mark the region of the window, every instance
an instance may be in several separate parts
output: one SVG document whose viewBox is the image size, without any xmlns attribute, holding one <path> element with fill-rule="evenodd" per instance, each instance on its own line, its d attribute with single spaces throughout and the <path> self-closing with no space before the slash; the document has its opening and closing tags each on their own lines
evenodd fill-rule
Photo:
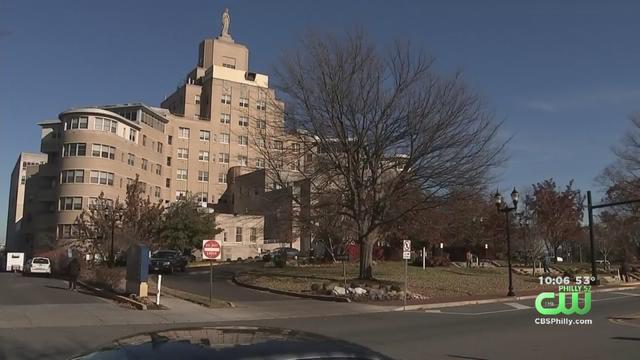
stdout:
<svg viewBox="0 0 640 360">
<path fill-rule="evenodd" d="M 179 159 L 188 159 L 189 155 L 189 150 L 186 148 L 178 148 L 177 153 L 178 160 Z"/>
<path fill-rule="evenodd" d="M 59 210 L 63 211 L 64 210 L 81 210 L 82 208 L 82 197 L 60 197 L 60 201 Z"/>
<path fill-rule="evenodd" d="M 99 205 L 97 197 L 90 197 L 88 203 L 89 206 L 95 206 Z M 102 204 L 108 206 L 113 206 L 114 204 L 113 200 L 104 198 Z"/>
<path fill-rule="evenodd" d="M 63 170 L 61 173 L 61 183 L 83 183 L 84 181 L 84 170 Z"/>
<path fill-rule="evenodd" d="M 230 140 L 230 137 L 228 133 L 224 133 L 220 134 L 220 143 L 224 144 L 228 144 Z"/>
<path fill-rule="evenodd" d="M 208 182 L 209 180 L 209 172 L 207 171 L 198 171 L 198 181 L 203 182 Z"/>
<path fill-rule="evenodd" d="M 265 159 L 263 158 L 257 158 L 256 161 L 256 167 L 259 168 L 264 168 L 265 166 Z"/>
<path fill-rule="evenodd" d="M 240 116 L 239 119 L 239 125 L 244 127 L 248 127 L 249 125 L 249 121 L 247 116 Z"/>
<path fill-rule="evenodd" d="M 228 164 L 229 162 L 229 154 L 227 153 L 220 153 L 219 156 L 219 160 L 218 158 L 219 163 Z"/>
<path fill-rule="evenodd" d="M 162 166 L 160 164 L 156 164 L 155 169 L 155 173 L 158 175 L 162 175 Z"/>
<path fill-rule="evenodd" d="M 225 230 L 223 233 L 223 242 L 227 242 L 228 238 L 227 233 Z"/>
<path fill-rule="evenodd" d="M 266 121 L 264 120 L 257 120 L 256 123 L 257 128 L 260 129 L 266 129 Z"/>
<path fill-rule="evenodd" d="M 236 227 L 236 242 L 242 242 L 242 227 Z"/>
<path fill-rule="evenodd" d="M 255 227 L 251 227 L 253 228 L 250 228 L 250 242 L 254 243 L 257 242 L 257 229 Z"/>
<path fill-rule="evenodd" d="M 201 161 L 209 161 L 209 151 L 204 151 L 200 150 L 198 156 L 198 160 Z"/>
<path fill-rule="evenodd" d="M 92 156 L 95 157 L 100 157 L 104 158 L 115 159 L 115 147 L 107 145 L 99 144 L 92 144 Z"/>
<path fill-rule="evenodd" d="M 158 198 L 161 196 L 161 188 L 159 186 L 155 186 L 154 189 L 154 196 Z"/>
<path fill-rule="evenodd" d="M 240 166 L 247 166 L 247 156 L 242 155 L 238 155 L 238 162 Z"/>
<path fill-rule="evenodd" d="M 223 94 L 221 97 L 221 103 L 224 104 L 231 104 L 231 95 L 229 94 Z"/>
<path fill-rule="evenodd" d="M 294 143 L 290 146 L 292 147 L 292 151 L 295 153 L 299 152 L 300 148 L 300 144 L 298 143 Z"/>
<path fill-rule="evenodd" d="M 172 136 L 170 135 L 167 136 L 167 141 L 170 146 L 172 143 Z"/>
<path fill-rule="evenodd" d="M 201 192 L 196 194 L 196 201 L 199 202 L 208 202 L 208 193 L 206 192 Z"/>
<path fill-rule="evenodd" d="M 90 182 L 94 184 L 99 184 L 113 186 L 114 176 L 114 174 L 109 172 L 93 170 L 90 173 Z"/>
<path fill-rule="evenodd" d="M 133 129 L 130 129 L 129 136 L 129 140 L 133 142 L 136 142 L 137 134 L 137 130 Z"/>
<path fill-rule="evenodd" d="M 179 138 L 188 139 L 190 138 L 190 129 L 188 128 L 180 127 L 179 130 Z"/>
<path fill-rule="evenodd" d="M 168 188 L 171 186 L 171 180 L 170 178 L 166 178 L 165 186 Z"/>
<path fill-rule="evenodd" d="M 194 100 L 194 101 L 196 105 L 200 104 L 201 99 L 200 95 L 195 95 Z"/>
<path fill-rule="evenodd" d="M 131 153 L 128 153 L 128 156 L 127 161 L 128 165 L 133 166 L 135 165 L 135 155 Z"/>
<path fill-rule="evenodd" d="M 260 147 L 264 148 L 265 146 L 265 139 L 261 138 L 257 138 L 259 139 L 256 139 L 256 144 L 259 148 Z"/>
<path fill-rule="evenodd" d="M 145 146 L 146 146 L 147 138 L 147 136 L 145 135 L 143 135 L 142 145 Z"/>
<path fill-rule="evenodd" d="M 144 170 L 148 170 L 148 160 L 143 158 L 142 161 L 141 169 L 142 168 Z"/>
<path fill-rule="evenodd" d="M 239 100 L 239 106 L 242 107 L 248 108 L 249 106 L 249 99 L 245 97 L 241 97 Z"/>
<path fill-rule="evenodd" d="M 109 119 L 98 117 L 96 117 L 94 121 L 94 128 L 95 130 L 108 132 L 117 133 L 117 121 Z"/>
<path fill-rule="evenodd" d="M 223 184 L 225 184 L 227 181 L 227 173 L 225 172 L 220 172 L 218 178 L 218 183 Z"/>
<path fill-rule="evenodd" d="M 177 169 L 177 180 L 187 180 L 188 176 L 188 171 L 185 169 Z"/>
<path fill-rule="evenodd" d="M 163 144 L 162 142 L 158 142 L 157 145 L 157 152 L 162 153 L 163 151 Z"/>
<path fill-rule="evenodd" d="M 62 224 L 58 225 L 58 232 L 59 238 L 63 238 L 65 239 L 69 238 L 73 238 L 77 236 L 79 231 L 77 225 L 75 224 Z"/>
<path fill-rule="evenodd" d="M 248 144 L 248 137 L 243 135 L 240 135 L 238 139 L 239 145 L 243 146 L 247 146 Z"/>
<path fill-rule="evenodd" d="M 88 118 L 86 117 L 81 117 L 77 118 L 73 118 L 69 119 L 65 122 L 65 130 L 74 129 L 87 129 L 88 127 Z"/>
<path fill-rule="evenodd" d="M 231 115 L 226 113 L 221 113 L 220 122 L 224 124 L 230 124 L 231 120 Z"/>
<path fill-rule="evenodd" d="M 210 141 L 210 131 L 204 130 L 200 130 L 200 132 L 199 139 L 202 141 Z"/>
<path fill-rule="evenodd" d="M 273 164 L 276 169 L 282 169 L 284 164 L 284 162 L 281 158 L 280 160 L 275 160 Z"/>
<path fill-rule="evenodd" d="M 176 200 L 180 200 L 182 198 L 186 197 L 186 191 L 179 190 L 177 191 L 176 192 Z"/>
<path fill-rule="evenodd" d="M 63 156 L 85 156 L 86 154 L 86 144 L 82 143 L 68 143 L 63 145 Z"/>
<path fill-rule="evenodd" d="M 275 140 L 273 143 L 273 148 L 277 150 L 282 150 L 283 148 L 283 142 L 279 140 Z"/>
<path fill-rule="evenodd" d="M 259 100 L 258 99 L 256 108 L 259 110 L 266 110 L 266 101 L 264 100 Z"/>
</svg>

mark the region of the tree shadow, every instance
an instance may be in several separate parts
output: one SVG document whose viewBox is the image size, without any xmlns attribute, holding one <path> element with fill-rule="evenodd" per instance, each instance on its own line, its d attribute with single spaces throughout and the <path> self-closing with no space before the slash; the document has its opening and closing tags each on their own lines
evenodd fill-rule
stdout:
<svg viewBox="0 0 640 360">
<path fill-rule="evenodd" d="M 610 337 L 612 338 L 610 339 L 621 340 L 640 341 L 640 338 L 638 337 L 627 337 L 618 336 L 614 337 Z"/>
</svg>

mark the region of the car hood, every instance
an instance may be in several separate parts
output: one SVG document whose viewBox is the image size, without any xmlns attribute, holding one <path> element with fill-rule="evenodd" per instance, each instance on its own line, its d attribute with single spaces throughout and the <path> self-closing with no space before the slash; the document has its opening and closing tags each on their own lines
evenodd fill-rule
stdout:
<svg viewBox="0 0 640 360">
<path fill-rule="evenodd" d="M 112 344 L 99 350 L 78 357 L 74 359 L 94 359 L 98 360 L 113 359 L 250 359 L 371 359 L 392 359 L 359 345 L 318 335 L 290 330 L 252 327 L 204 327 L 200 328 L 182 328 L 141 334 L 117 340 Z"/>
</svg>

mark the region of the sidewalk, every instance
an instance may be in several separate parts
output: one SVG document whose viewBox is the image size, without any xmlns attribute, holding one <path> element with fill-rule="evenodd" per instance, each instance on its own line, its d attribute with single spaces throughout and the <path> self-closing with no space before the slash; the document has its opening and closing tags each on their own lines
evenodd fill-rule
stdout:
<svg viewBox="0 0 640 360">
<path fill-rule="evenodd" d="M 67 327 L 92 326 L 160 324 L 215 322 L 289 318 L 315 316 L 328 316 L 389 311 L 389 307 L 384 307 L 362 304 L 353 304 L 337 303 L 309 300 L 262 301 L 238 303 L 235 308 L 208 308 L 171 296 L 162 296 L 161 304 L 167 306 L 169 310 L 149 310 L 143 311 L 130 309 L 107 300 L 99 303 L 87 304 L 24 305 L 0 306 L 0 328 Z"/>
<path fill-rule="evenodd" d="M 460 298 L 442 299 L 430 299 L 419 304 L 410 304 L 406 306 L 406 310 L 424 310 L 472 305 L 506 302 L 535 299 L 542 290 L 523 291 L 519 296 L 512 297 L 478 296 L 469 296 L 462 300 Z M 592 289 L 591 293 L 600 293 L 625 290 L 640 288 L 640 282 L 630 282 L 625 284 L 625 283 L 610 285 L 599 286 Z M 394 311 L 401 311 L 405 309 L 399 302 L 394 301 Z M 555 286 L 553 289 L 558 290 Z"/>
</svg>

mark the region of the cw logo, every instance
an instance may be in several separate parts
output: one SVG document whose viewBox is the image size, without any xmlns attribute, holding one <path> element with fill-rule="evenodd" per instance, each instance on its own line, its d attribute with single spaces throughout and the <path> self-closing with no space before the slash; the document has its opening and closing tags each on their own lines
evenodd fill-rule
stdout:
<svg viewBox="0 0 640 360">
<path fill-rule="evenodd" d="M 557 306 L 553 308 L 549 307 L 549 308 L 543 306 L 542 302 L 546 299 L 555 299 L 556 293 L 550 292 L 543 292 L 536 296 L 535 305 L 536 310 L 542 315 L 557 315 L 561 313 L 565 315 L 571 315 L 573 314 L 584 315 L 590 312 L 591 306 L 591 292 L 584 292 L 584 304 L 582 308 L 580 307 L 579 298 L 580 292 L 569 292 L 571 293 L 562 292 L 558 293 L 558 302 Z M 571 294 L 571 306 L 567 308 L 566 299 L 566 294 Z"/>
</svg>

